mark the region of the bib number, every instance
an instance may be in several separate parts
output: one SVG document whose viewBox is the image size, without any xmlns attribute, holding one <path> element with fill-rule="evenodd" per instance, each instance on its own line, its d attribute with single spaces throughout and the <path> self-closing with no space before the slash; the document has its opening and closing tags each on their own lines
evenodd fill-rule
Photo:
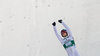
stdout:
<svg viewBox="0 0 100 56">
<path fill-rule="evenodd" d="M 73 46 L 74 44 L 75 46 L 75 44 L 74 40 L 72 40 L 68 42 L 63 45 L 63 46 L 65 49 Z"/>
</svg>

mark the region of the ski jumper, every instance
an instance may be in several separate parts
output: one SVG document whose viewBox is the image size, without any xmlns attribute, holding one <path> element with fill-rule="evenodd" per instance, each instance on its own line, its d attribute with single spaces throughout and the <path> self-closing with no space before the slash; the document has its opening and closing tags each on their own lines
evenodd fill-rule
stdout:
<svg viewBox="0 0 100 56">
<path fill-rule="evenodd" d="M 74 40 L 71 32 L 68 26 L 63 22 L 61 24 L 65 27 L 68 34 L 68 36 L 64 38 L 60 38 L 62 37 L 58 34 L 56 27 L 57 26 L 53 26 L 55 33 L 58 39 L 61 43 L 65 49 L 68 54 L 68 56 L 80 56 L 76 49 Z"/>
</svg>

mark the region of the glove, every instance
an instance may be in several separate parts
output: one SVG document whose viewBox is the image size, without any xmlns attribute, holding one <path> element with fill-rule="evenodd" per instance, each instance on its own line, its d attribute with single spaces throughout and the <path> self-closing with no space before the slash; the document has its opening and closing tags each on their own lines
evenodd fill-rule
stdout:
<svg viewBox="0 0 100 56">
<path fill-rule="evenodd" d="M 51 24 L 54 26 L 56 26 L 56 23 L 54 22 Z"/>
<path fill-rule="evenodd" d="M 62 20 L 58 20 L 59 23 L 62 23 Z"/>
</svg>

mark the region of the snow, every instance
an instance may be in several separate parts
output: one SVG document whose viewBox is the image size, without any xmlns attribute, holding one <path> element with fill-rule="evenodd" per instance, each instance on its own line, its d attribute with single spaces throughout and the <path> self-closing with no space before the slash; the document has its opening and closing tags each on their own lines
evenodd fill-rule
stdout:
<svg viewBox="0 0 100 56">
<path fill-rule="evenodd" d="M 57 22 L 60 19 L 62 19 L 70 28 L 73 34 L 74 38 L 76 42 L 76 47 L 81 56 L 98 56 L 100 51 L 99 49 L 100 45 L 99 43 L 100 41 L 99 35 L 100 35 L 100 15 L 100 1 L 98 0 L 0 0 L 0 56 L 67 56 L 67 54 L 63 47 L 56 37 L 54 31 L 53 32 L 52 22 L 54 22 L 54 20 L 57 24 L 57 28 L 60 35 L 60 30 L 64 28 L 62 25 Z"/>
</svg>

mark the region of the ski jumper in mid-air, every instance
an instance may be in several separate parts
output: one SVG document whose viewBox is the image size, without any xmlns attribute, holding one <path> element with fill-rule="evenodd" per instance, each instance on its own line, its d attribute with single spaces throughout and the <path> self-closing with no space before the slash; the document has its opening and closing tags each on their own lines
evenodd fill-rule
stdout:
<svg viewBox="0 0 100 56">
<path fill-rule="evenodd" d="M 59 23 L 61 23 L 65 27 L 65 29 L 61 30 L 61 36 L 58 33 L 56 28 L 56 22 L 53 22 L 52 24 L 54 29 L 55 33 L 59 41 L 60 41 L 64 48 L 65 48 L 66 52 L 68 53 L 68 56 L 80 56 L 79 53 L 77 51 L 75 46 L 75 43 L 71 32 L 68 26 L 62 20 L 58 20 Z M 61 36 L 63 36 L 61 37 Z M 64 37 L 62 38 L 62 37 Z"/>
</svg>

